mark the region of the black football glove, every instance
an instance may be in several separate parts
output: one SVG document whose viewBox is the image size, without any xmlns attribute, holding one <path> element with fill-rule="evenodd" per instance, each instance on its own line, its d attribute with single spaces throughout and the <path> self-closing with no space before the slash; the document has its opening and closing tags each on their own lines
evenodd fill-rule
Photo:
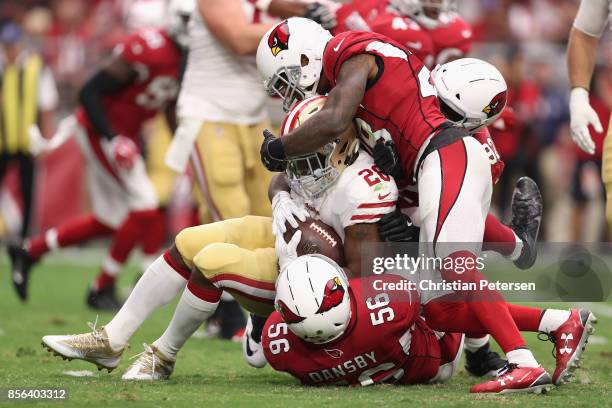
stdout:
<svg viewBox="0 0 612 408">
<path fill-rule="evenodd" d="M 330 7 L 329 4 L 324 4 L 319 2 L 315 2 L 308 5 L 305 13 L 303 17 L 314 21 L 320 24 L 324 29 L 330 30 L 334 28 L 337 23 L 336 19 L 335 10 Z"/>
<path fill-rule="evenodd" d="M 420 228 L 413 225 L 409 217 L 397 209 L 393 212 L 385 215 L 378 222 L 378 230 L 382 239 L 387 242 L 418 242 L 419 238 Z"/>
<path fill-rule="evenodd" d="M 285 154 L 281 140 L 272 134 L 268 129 L 264 129 L 263 133 L 264 139 L 260 151 L 261 161 L 268 170 L 274 172 L 284 172 L 286 165 Z"/>
<path fill-rule="evenodd" d="M 391 141 L 383 142 L 381 141 L 376 143 L 373 149 L 373 158 L 376 165 L 382 172 L 393 177 L 397 183 L 404 178 L 404 174 L 401 161 L 394 145 Z"/>
</svg>

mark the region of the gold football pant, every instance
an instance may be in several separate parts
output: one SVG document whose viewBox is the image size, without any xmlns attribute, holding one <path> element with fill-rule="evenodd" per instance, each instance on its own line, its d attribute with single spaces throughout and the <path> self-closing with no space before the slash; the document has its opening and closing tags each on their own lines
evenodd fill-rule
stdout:
<svg viewBox="0 0 612 408">
<path fill-rule="evenodd" d="M 154 120 L 152 133 L 148 139 L 145 153 L 147 172 L 156 192 L 160 206 L 167 206 L 171 197 L 175 174 L 164 162 L 165 155 L 171 143 L 172 135 L 165 118 L 163 114 L 159 114 Z"/>
<path fill-rule="evenodd" d="M 602 179 L 605 186 L 606 194 L 606 217 L 608 226 L 612 226 L 612 115 L 611 115 L 609 124 L 607 134 L 604 138 L 602 157 Z"/>
<path fill-rule="evenodd" d="M 273 311 L 273 303 L 275 295 L 275 282 L 278 275 L 278 265 L 274 245 L 275 240 L 272 231 L 272 221 L 271 217 L 251 216 L 237 218 L 193 227 L 185 229 L 178 234 L 175 240 L 176 247 L 184 261 L 190 268 L 194 267 L 199 271 L 216 287 L 221 291 L 228 291 L 248 311 L 261 316 L 266 316 Z"/>
<path fill-rule="evenodd" d="M 267 196 L 268 186 L 273 174 L 266 170 L 259 159 L 259 150 L 262 139 L 262 130 L 269 126 L 268 122 L 250 126 L 216 122 L 203 122 L 196 139 L 194 152 L 191 160 L 196 179 L 197 191 L 196 197 L 200 207 L 201 223 L 245 216 L 249 214 L 264 216 L 271 216 L 271 207 Z"/>
</svg>

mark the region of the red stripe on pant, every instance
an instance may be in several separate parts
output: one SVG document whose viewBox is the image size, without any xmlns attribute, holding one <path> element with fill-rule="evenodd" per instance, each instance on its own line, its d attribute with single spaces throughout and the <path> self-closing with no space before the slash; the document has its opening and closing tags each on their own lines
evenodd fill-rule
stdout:
<svg viewBox="0 0 612 408">
<path fill-rule="evenodd" d="M 441 187 L 436 228 L 433 242 L 434 248 L 444 224 L 447 218 L 458 198 L 464 182 L 467 166 L 467 152 L 463 140 L 459 140 L 438 150 L 441 173 Z"/>
<path fill-rule="evenodd" d="M 191 272 L 188 268 L 184 267 L 177 262 L 177 261 L 173 259 L 169 252 L 169 250 L 166 250 L 163 255 L 164 259 L 170 267 L 174 270 L 185 279 L 188 280 L 190 279 Z"/>
<path fill-rule="evenodd" d="M 118 182 L 120 186 L 124 186 L 123 182 L 104 153 L 101 143 L 101 137 L 96 135 L 92 135 L 89 131 L 87 133 L 88 140 L 94 154 L 104 169 Z"/>
</svg>

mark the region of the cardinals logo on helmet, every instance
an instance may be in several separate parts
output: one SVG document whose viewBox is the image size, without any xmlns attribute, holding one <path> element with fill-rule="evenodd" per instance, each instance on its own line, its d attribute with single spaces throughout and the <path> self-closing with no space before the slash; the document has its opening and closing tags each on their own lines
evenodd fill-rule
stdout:
<svg viewBox="0 0 612 408">
<path fill-rule="evenodd" d="M 276 56 L 280 51 L 288 49 L 289 34 L 289 27 L 286 20 L 276 26 L 276 27 L 270 34 L 268 38 L 268 44 L 270 48 L 273 55 Z"/>
<path fill-rule="evenodd" d="M 502 111 L 506 104 L 507 96 L 507 91 L 503 91 L 498 93 L 482 111 L 487 115 L 487 118 L 490 118 L 497 114 L 498 114 Z"/>
<path fill-rule="evenodd" d="M 344 296 L 345 290 L 339 278 L 335 276 L 335 278 L 329 280 L 326 285 L 325 288 L 322 302 L 316 313 L 318 314 L 323 313 L 337 306 L 341 303 Z"/>
<path fill-rule="evenodd" d="M 292 324 L 302 322 L 305 318 L 300 316 L 296 314 L 280 299 L 276 304 L 276 310 L 280 313 L 282 317 L 284 322 L 288 324 Z"/>
</svg>

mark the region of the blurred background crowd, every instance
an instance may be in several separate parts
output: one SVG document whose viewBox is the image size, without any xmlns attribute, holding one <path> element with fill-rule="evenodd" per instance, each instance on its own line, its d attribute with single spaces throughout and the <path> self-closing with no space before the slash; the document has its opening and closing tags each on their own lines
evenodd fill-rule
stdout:
<svg viewBox="0 0 612 408">
<path fill-rule="evenodd" d="M 593 157 L 582 152 L 571 142 L 569 130 L 568 98 L 569 90 L 565 57 L 567 39 L 579 2 L 574 0 L 459 0 L 459 13 L 473 26 L 476 40 L 471 55 L 489 60 L 501 70 L 509 86 L 510 106 L 516 111 L 518 124 L 516 131 L 498 134 L 495 142 L 506 165 L 504 175 L 495 189 L 494 208 L 504 219 L 508 219 L 510 199 L 515 180 L 522 175 L 529 175 L 539 183 L 545 198 L 545 217 L 541 234 L 544 240 L 555 242 L 581 241 L 588 242 L 607 240 L 604 213 L 604 195 L 600 177 L 601 147 L 612 105 L 612 50 L 609 37 L 599 41 L 602 48 L 591 88 L 591 104 L 600 116 L 604 129 L 603 134 L 593 134 L 598 149 Z M 0 27 L 15 21 L 21 28 L 24 46 L 41 54 L 53 74 L 59 95 L 53 114 L 56 120 L 69 114 L 75 108 L 77 90 L 99 61 L 108 55 L 121 37 L 134 28 L 157 23 L 164 6 L 164 0 L 0 0 Z M 82 158 L 72 141 L 39 161 L 35 185 L 37 200 L 34 216 L 33 230 L 43 230 L 83 210 L 87 205 L 85 180 L 80 169 Z M 20 203 L 10 191 L 18 185 L 9 171 L 0 200 L 4 223 L 0 232 L 6 234 L 19 228 Z M 176 184 L 174 197 L 178 207 L 171 214 L 171 234 L 189 222 L 191 207 L 175 197 L 190 198 L 184 182 Z"/>
</svg>

